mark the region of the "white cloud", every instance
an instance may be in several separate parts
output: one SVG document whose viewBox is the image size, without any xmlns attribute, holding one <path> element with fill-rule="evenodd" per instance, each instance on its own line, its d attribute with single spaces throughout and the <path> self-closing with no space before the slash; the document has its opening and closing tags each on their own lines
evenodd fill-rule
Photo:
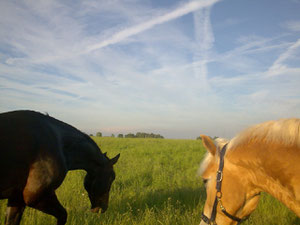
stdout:
<svg viewBox="0 0 300 225">
<path fill-rule="evenodd" d="M 199 84 L 204 92 L 210 89 L 208 81 L 207 83 L 208 76 L 207 63 L 210 56 L 214 41 L 214 36 L 211 25 L 210 16 L 210 8 L 208 8 L 197 10 L 199 11 L 194 12 L 194 20 L 195 34 L 196 44 L 194 52 L 194 61 L 200 62 L 194 65 L 194 71 L 195 77 L 199 80 Z"/>
<path fill-rule="evenodd" d="M 293 20 L 295 21 L 288 21 L 282 24 L 282 28 L 283 27 L 291 31 L 295 32 L 299 32 L 300 30 L 300 21 L 298 20 L 299 21 Z"/>
<path fill-rule="evenodd" d="M 294 74 L 294 72 L 298 72 L 300 68 L 290 68 L 286 65 L 283 63 L 295 54 L 300 47 L 300 39 L 299 39 L 289 47 L 288 46 L 287 50 L 280 55 L 279 56 L 274 62 L 271 67 L 270 67 L 266 73 L 267 76 L 282 75 L 287 75 L 291 73 Z"/>
<path fill-rule="evenodd" d="M 120 42 L 127 38 L 147 30 L 157 25 L 168 22 L 168 21 L 173 20 L 189 13 L 193 12 L 202 8 L 208 7 L 214 4 L 220 0 L 212 0 L 210 1 L 200 0 L 198 1 L 193 1 L 181 6 L 174 10 L 170 12 L 156 18 L 135 26 L 127 28 L 118 32 L 108 39 L 103 41 L 100 43 L 92 45 L 87 47 L 85 53 L 91 52 L 91 51 L 103 48 L 103 47 Z"/>
</svg>

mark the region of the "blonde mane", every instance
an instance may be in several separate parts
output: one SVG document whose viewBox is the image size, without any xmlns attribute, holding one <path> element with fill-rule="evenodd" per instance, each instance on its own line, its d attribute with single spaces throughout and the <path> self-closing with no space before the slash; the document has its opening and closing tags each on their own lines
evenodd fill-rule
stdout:
<svg viewBox="0 0 300 225">
<path fill-rule="evenodd" d="M 235 137 L 229 141 L 226 139 L 218 138 L 214 141 L 217 148 L 217 152 L 220 152 L 224 145 L 228 142 L 228 151 L 232 150 L 242 145 L 246 145 L 250 143 L 279 143 L 284 146 L 296 146 L 300 148 L 300 119 L 294 118 L 289 119 L 284 119 L 269 121 L 259 124 L 250 127 L 240 133 Z M 219 158 L 213 156 L 209 153 L 207 153 L 202 161 L 198 170 L 198 175 L 202 176 L 201 175 L 206 169 L 209 164 L 212 160 L 216 160 Z"/>
<path fill-rule="evenodd" d="M 221 152 L 221 150 L 224 146 L 225 144 L 229 143 L 229 140 L 224 138 L 218 138 L 214 140 L 214 142 L 219 152 L 220 150 Z"/>
<path fill-rule="evenodd" d="M 200 176 L 201 176 L 206 169 L 209 164 L 212 160 L 217 159 L 213 155 L 207 152 L 202 161 L 200 164 L 200 166 L 197 173 L 199 177 Z M 218 138 L 214 140 L 215 145 L 217 148 L 217 152 L 220 152 L 221 150 L 224 146 L 226 144 L 230 141 L 224 138 Z"/>
<path fill-rule="evenodd" d="M 300 119 L 294 118 L 290 119 L 282 119 L 274 121 L 270 121 L 255 125 L 243 131 L 230 141 L 228 149 L 233 149 L 241 145 L 248 144 L 249 142 L 254 143 L 279 143 L 285 146 L 296 146 L 300 147 Z"/>
</svg>

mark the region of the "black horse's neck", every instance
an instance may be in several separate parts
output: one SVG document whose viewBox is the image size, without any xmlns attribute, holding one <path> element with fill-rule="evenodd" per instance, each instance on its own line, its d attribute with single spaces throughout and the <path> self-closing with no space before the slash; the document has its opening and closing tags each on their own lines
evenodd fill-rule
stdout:
<svg viewBox="0 0 300 225">
<path fill-rule="evenodd" d="M 64 141 L 65 145 L 66 144 L 64 147 L 64 154 L 67 161 L 67 166 L 69 170 L 73 170 L 80 169 L 86 170 L 88 172 L 92 172 L 97 168 L 104 165 L 104 164 L 108 162 L 108 160 L 101 152 L 98 146 L 92 141 L 94 140 L 89 140 L 88 138 L 84 137 L 79 138 L 79 137 L 74 138 L 72 137 L 67 137 Z"/>
<path fill-rule="evenodd" d="M 74 170 L 81 169 L 85 170 L 89 173 L 93 173 L 99 166 L 102 166 L 108 162 L 108 160 L 97 145 L 88 135 L 84 133 L 72 126 L 49 116 L 45 116 L 51 124 L 52 128 L 57 134 L 60 137 L 62 149 L 62 153 L 66 161 L 66 166 L 68 170 Z"/>
</svg>

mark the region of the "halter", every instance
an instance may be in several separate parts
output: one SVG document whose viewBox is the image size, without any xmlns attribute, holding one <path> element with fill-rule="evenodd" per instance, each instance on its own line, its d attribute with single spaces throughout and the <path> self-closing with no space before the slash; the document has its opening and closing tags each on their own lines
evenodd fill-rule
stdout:
<svg viewBox="0 0 300 225">
<path fill-rule="evenodd" d="M 216 181 L 216 187 L 217 193 L 216 191 L 216 196 L 213 207 L 210 219 L 202 213 L 202 220 L 206 223 L 210 225 L 217 225 L 216 220 L 215 222 L 217 211 L 217 206 L 219 202 L 221 210 L 227 217 L 228 217 L 232 220 L 236 221 L 239 224 L 247 219 L 249 217 L 242 218 L 242 219 L 232 215 L 228 213 L 223 205 L 221 200 L 222 196 L 221 187 L 223 178 L 224 158 L 226 151 L 227 147 L 227 143 L 222 149 L 220 153 L 220 161 L 219 168 L 217 172 Z"/>
</svg>

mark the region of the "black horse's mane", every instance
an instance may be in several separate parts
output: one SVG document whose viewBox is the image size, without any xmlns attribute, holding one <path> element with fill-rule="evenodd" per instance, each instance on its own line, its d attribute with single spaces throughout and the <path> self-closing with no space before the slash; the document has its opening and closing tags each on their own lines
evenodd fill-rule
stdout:
<svg viewBox="0 0 300 225">
<path fill-rule="evenodd" d="M 44 117 L 48 120 L 52 122 L 54 122 L 67 129 L 70 129 L 74 131 L 79 133 L 81 137 L 82 137 L 87 141 L 96 147 L 96 149 L 99 149 L 101 156 L 104 157 L 104 160 L 109 160 L 109 159 L 106 155 L 106 153 L 103 154 L 100 148 L 96 143 L 90 136 L 83 132 L 73 126 L 55 118 L 50 116 L 48 113 L 44 114 L 37 112 L 38 113 Z"/>
<path fill-rule="evenodd" d="M 45 114 L 40 112 L 29 110 L 24 110 L 24 112 L 27 112 L 32 113 L 38 115 L 42 117 L 48 121 L 53 122 L 66 129 L 71 129 L 71 130 L 79 133 L 81 137 L 83 137 L 89 142 L 96 146 L 100 151 L 102 153 L 101 149 L 99 147 L 91 137 L 84 132 L 81 131 L 75 127 L 71 125 L 53 117 L 48 114 L 50 113 L 46 112 Z"/>
</svg>

